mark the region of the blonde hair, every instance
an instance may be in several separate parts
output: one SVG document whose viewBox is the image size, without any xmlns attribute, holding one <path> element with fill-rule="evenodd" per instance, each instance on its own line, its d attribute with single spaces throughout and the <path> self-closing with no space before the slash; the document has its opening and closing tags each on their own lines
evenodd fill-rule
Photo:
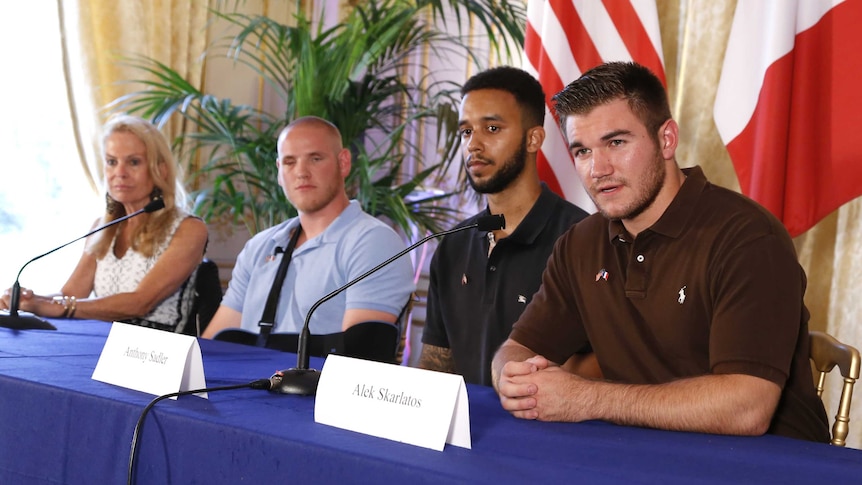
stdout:
<svg viewBox="0 0 862 485">
<path fill-rule="evenodd" d="M 120 114 L 111 118 L 104 126 L 102 140 L 102 155 L 105 159 L 104 148 L 108 138 L 115 133 L 130 133 L 137 137 L 145 146 L 148 171 L 154 185 L 153 198 L 162 197 L 166 208 L 153 213 L 139 216 L 145 218 L 145 223 L 135 229 L 131 235 L 132 249 L 148 257 L 152 256 L 156 248 L 169 236 L 168 232 L 175 217 L 186 210 L 188 198 L 179 178 L 179 168 L 165 137 L 153 124 L 142 118 L 124 114 Z M 111 247 L 120 225 L 115 225 L 98 234 L 89 251 L 99 259 L 103 258 Z M 113 200 L 106 191 L 106 211 L 102 219 L 103 224 L 127 215 L 124 206 Z"/>
</svg>

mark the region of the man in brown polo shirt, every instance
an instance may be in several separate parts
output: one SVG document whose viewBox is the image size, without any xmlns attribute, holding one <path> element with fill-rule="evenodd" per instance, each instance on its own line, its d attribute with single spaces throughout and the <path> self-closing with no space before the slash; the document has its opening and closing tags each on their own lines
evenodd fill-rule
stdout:
<svg viewBox="0 0 862 485">
<path fill-rule="evenodd" d="M 806 280 L 787 232 L 775 217 L 746 197 L 709 183 L 699 168 L 680 170 L 675 159 L 679 128 L 671 116 L 663 85 L 648 69 L 633 63 L 609 63 L 590 70 L 555 96 L 556 108 L 581 180 L 600 211 L 565 232 L 552 253 L 540 289 L 493 360 L 493 382 L 504 408 L 519 418 L 574 422 L 597 419 L 628 425 L 723 434 L 754 435 L 769 433 L 823 442 L 829 439 L 825 410 L 815 392 L 808 359 L 808 313 L 803 303 Z M 602 381 L 585 379 L 566 372 L 557 365 L 587 343 L 592 346 L 606 379 Z"/>
</svg>

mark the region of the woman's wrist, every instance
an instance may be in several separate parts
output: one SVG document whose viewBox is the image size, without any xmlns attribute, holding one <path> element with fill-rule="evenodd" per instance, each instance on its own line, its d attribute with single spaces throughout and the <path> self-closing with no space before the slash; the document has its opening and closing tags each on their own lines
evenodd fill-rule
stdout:
<svg viewBox="0 0 862 485">
<path fill-rule="evenodd" d="M 62 307 L 62 311 L 56 316 L 63 318 L 73 318 L 77 308 L 77 300 L 75 296 L 61 295 L 52 297 L 52 304 Z"/>
</svg>

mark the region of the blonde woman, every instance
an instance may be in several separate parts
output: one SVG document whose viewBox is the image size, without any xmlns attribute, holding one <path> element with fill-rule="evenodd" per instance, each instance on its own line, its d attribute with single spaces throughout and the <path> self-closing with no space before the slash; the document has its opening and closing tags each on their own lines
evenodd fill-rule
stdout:
<svg viewBox="0 0 862 485">
<path fill-rule="evenodd" d="M 165 138 L 154 125 L 144 119 L 120 114 L 105 124 L 102 143 L 104 159 L 104 181 L 106 192 L 106 213 L 94 223 L 95 227 L 140 210 L 154 199 L 162 197 L 165 207 L 159 211 L 138 215 L 89 237 L 80 261 L 58 295 L 37 295 L 28 289 L 21 289 L 20 309 L 42 316 L 122 321 L 159 329 L 173 331 L 184 325 L 191 311 L 194 288 L 193 273 L 203 257 L 208 235 L 205 223 L 182 210 L 187 198 L 178 178 L 178 168 Z M 10 296 L 8 289 L 0 302 L 0 308 L 8 309 Z"/>
</svg>

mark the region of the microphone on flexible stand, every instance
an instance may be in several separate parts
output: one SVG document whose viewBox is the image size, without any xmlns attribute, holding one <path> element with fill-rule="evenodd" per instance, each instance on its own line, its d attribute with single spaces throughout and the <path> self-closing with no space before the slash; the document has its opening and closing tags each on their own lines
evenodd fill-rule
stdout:
<svg viewBox="0 0 862 485">
<path fill-rule="evenodd" d="M 321 305 L 355 284 L 361 281 L 431 239 L 466 230 L 475 228 L 480 231 L 491 231 L 505 228 L 505 217 L 501 214 L 480 217 L 475 223 L 456 228 L 427 236 L 351 281 L 320 299 L 310 309 L 306 316 L 303 327 L 298 338 L 297 367 L 276 372 L 270 379 L 271 391 L 285 394 L 304 395 L 315 395 L 321 374 L 315 369 L 309 368 L 308 342 L 310 335 L 309 325 L 312 313 Z"/>
<path fill-rule="evenodd" d="M 28 329 L 34 329 L 57 330 L 54 326 L 47 321 L 29 312 L 19 312 L 20 294 L 20 287 L 19 278 L 25 267 L 31 263 L 71 244 L 114 225 L 141 214 L 154 212 L 164 208 L 164 201 L 160 197 L 149 202 L 144 208 L 100 226 L 84 235 L 69 242 L 31 259 L 22 266 L 11 289 L 9 313 L 0 310 L 0 327 L 19 330 Z"/>
</svg>

